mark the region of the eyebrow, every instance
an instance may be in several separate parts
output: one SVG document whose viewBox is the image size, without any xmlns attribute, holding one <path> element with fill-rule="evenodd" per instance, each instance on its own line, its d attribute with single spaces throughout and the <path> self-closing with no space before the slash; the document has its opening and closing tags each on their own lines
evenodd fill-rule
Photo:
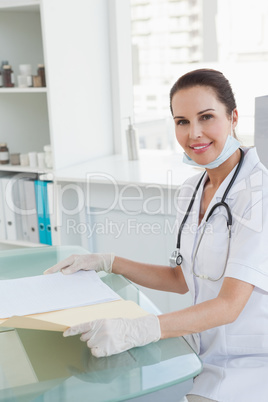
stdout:
<svg viewBox="0 0 268 402">
<path fill-rule="evenodd" d="M 208 108 L 208 109 L 203 110 L 197 113 L 197 115 L 200 115 L 208 111 L 214 111 L 216 110 L 212 108 Z M 181 119 L 186 118 L 183 116 L 174 116 L 173 120 L 174 119 L 182 118 Z"/>
</svg>

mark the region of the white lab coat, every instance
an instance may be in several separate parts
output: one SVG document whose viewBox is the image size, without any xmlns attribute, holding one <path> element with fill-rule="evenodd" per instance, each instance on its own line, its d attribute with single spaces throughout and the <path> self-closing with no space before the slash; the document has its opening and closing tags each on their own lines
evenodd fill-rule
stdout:
<svg viewBox="0 0 268 402">
<path fill-rule="evenodd" d="M 226 199 L 233 216 L 232 236 L 228 262 L 225 277 L 232 277 L 255 285 L 252 295 L 238 319 L 233 323 L 215 328 L 185 337 L 199 355 L 204 365 L 203 372 L 195 379 L 193 388 L 190 393 L 199 395 L 222 402 L 254 402 L 268 402 L 268 172 L 259 160 L 255 148 L 245 149 L 245 158 L 240 172 Z M 194 277 L 191 271 L 193 254 L 202 228 L 207 215 L 213 205 L 221 200 L 223 194 L 234 172 L 235 167 L 218 189 L 206 212 L 202 223 L 198 226 L 199 210 L 203 187 L 207 177 L 206 174 L 196 196 L 193 206 L 182 233 L 181 242 L 181 250 L 183 257 L 182 269 L 192 297 L 193 305 L 217 297 L 224 279 L 214 282 Z M 226 212 L 222 206 L 216 210 L 210 220 L 195 260 L 195 272 L 207 274 L 213 277 L 219 277 L 223 271 L 228 242 L 227 237 Z M 200 174 L 188 179 L 181 189 L 178 202 L 178 226 L 182 221 L 199 178 Z"/>
</svg>

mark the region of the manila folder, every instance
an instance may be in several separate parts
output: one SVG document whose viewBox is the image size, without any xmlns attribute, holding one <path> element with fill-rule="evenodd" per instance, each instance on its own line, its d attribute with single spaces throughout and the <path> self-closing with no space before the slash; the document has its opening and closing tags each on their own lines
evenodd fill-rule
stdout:
<svg viewBox="0 0 268 402">
<path fill-rule="evenodd" d="M 128 318 L 132 319 L 147 315 L 149 313 L 145 311 L 133 301 L 122 300 L 119 300 L 92 305 L 72 308 L 45 313 L 21 316 L 13 316 L 7 319 L 0 320 L 0 327 L 22 328 L 31 329 L 55 331 L 63 332 L 69 327 L 94 320 L 108 318 Z"/>
</svg>

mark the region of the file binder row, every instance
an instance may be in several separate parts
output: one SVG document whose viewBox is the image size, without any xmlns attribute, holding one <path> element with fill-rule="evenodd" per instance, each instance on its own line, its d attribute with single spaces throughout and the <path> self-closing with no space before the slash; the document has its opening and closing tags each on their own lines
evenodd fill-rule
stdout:
<svg viewBox="0 0 268 402">
<path fill-rule="evenodd" d="M 36 205 L 38 222 L 39 234 L 40 243 L 45 244 L 52 245 L 51 230 L 50 220 L 49 215 L 49 210 L 47 192 L 47 182 L 35 180 L 34 184 L 35 186 L 35 191 Z"/>
<path fill-rule="evenodd" d="M 50 215 L 48 197 L 48 187 L 54 184 L 47 182 L 38 180 L 31 177 L 20 177 L 20 175 L 10 176 L 0 177 L 0 240 L 17 241 L 22 241 L 52 245 L 52 241 Z"/>
</svg>

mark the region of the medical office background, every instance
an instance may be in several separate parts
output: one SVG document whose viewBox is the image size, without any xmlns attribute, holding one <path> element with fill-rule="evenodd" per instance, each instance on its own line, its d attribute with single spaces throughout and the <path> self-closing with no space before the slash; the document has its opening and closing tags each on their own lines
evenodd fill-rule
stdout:
<svg viewBox="0 0 268 402">
<path fill-rule="evenodd" d="M 175 139 L 173 124 L 169 109 L 169 89 L 179 76 L 192 69 L 207 67 L 221 70 L 231 82 L 237 100 L 239 115 L 237 134 L 243 145 L 250 146 L 256 143 L 256 98 L 264 101 L 260 114 L 267 115 L 268 77 L 268 4 L 265 0 L 117 0 L 39 0 L 0 0 L 0 44 L 1 60 L 8 60 L 15 73 L 15 88 L 0 88 L 0 142 L 7 142 L 10 153 L 41 152 L 47 144 L 52 146 L 53 168 L 43 169 L 25 166 L 0 165 L 0 177 L 32 178 L 48 183 L 50 201 L 51 245 L 81 245 L 93 252 L 113 252 L 124 257 L 155 264 L 167 264 L 169 256 L 175 245 L 176 233 L 175 219 L 176 211 L 175 199 L 178 194 L 179 187 L 190 172 L 181 163 L 181 150 Z M 18 88 L 16 80 L 20 64 L 31 64 L 34 70 L 40 62 L 45 65 L 46 88 Z M 176 310 L 190 304 L 189 294 L 184 296 L 142 289 L 163 312 Z M 27 234 L 18 234 L 18 229 L 11 236 L 1 231 L 1 248 L 48 246 L 32 240 Z M 128 160 L 126 133 L 130 119 L 136 132 L 139 149 L 139 160 Z M 266 148 L 259 145 L 265 157 Z M 262 136 L 265 146 L 267 140 Z"/>
</svg>

